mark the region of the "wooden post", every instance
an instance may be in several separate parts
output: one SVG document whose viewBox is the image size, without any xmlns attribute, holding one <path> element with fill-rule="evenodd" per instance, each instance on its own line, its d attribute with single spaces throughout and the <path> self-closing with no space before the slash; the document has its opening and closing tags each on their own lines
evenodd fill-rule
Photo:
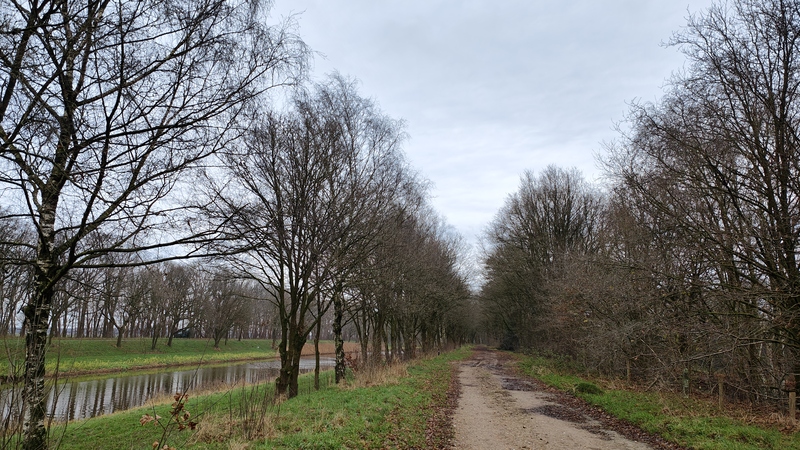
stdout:
<svg viewBox="0 0 800 450">
<path fill-rule="evenodd" d="M 631 363 L 630 359 L 627 359 L 626 362 L 626 379 L 628 384 L 632 383 L 631 382 Z"/>
<path fill-rule="evenodd" d="M 789 402 L 788 406 L 789 412 L 789 418 L 791 423 L 794 424 L 796 423 L 796 413 L 797 401 L 796 394 L 796 380 L 794 374 L 790 374 L 787 378 L 786 383 L 786 388 L 789 393 Z"/>
<path fill-rule="evenodd" d="M 689 373 L 688 369 L 685 368 L 683 371 L 682 384 L 682 390 L 684 398 L 689 396 L 690 381 L 689 383 Z"/>
<path fill-rule="evenodd" d="M 718 383 L 718 395 L 719 393 L 718 402 L 718 408 L 723 411 L 724 403 L 724 381 L 725 375 L 722 373 L 717 373 L 716 376 Z"/>
</svg>

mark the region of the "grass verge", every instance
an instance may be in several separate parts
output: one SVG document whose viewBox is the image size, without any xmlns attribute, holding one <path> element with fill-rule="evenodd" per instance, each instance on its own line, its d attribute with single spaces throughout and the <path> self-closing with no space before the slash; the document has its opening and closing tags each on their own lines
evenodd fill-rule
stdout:
<svg viewBox="0 0 800 450">
<path fill-rule="evenodd" d="M 786 433 L 774 427 L 766 427 L 750 424 L 733 416 L 727 411 L 720 411 L 714 402 L 670 393 L 656 393 L 622 389 L 610 381 L 597 379 L 589 380 L 576 376 L 556 361 L 538 357 L 520 357 L 519 366 L 522 372 L 561 390 L 570 392 L 592 404 L 600 407 L 614 416 L 630 421 L 646 431 L 658 434 L 669 440 L 684 446 L 701 450 L 711 449 L 722 450 L 800 449 L 800 433 Z M 599 390 L 589 388 L 595 384 L 600 386 Z"/>
<path fill-rule="evenodd" d="M 343 386 L 332 384 L 332 371 L 323 372 L 322 388 L 318 391 L 312 390 L 313 378 L 310 374 L 300 377 L 300 395 L 290 400 L 273 402 L 273 384 L 240 388 L 191 398 L 184 405 L 198 425 L 196 430 L 177 431 L 175 422 L 170 422 L 170 402 L 59 426 L 52 426 L 51 434 L 62 450 L 153 448 L 155 441 L 160 449 L 165 443 L 175 448 L 208 449 L 299 449 L 382 448 L 443 448 L 447 435 L 428 432 L 430 425 L 446 405 L 454 367 L 450 362 L 468 357 L 469 349 L 462 349 L 432 358 L 415 361 L 410 365 L 393 366 L 384 370 L 363 371 L 358 373 Z M 144 414 L 163 417 L 160 421 L 139 425 Z"/>
</svg>

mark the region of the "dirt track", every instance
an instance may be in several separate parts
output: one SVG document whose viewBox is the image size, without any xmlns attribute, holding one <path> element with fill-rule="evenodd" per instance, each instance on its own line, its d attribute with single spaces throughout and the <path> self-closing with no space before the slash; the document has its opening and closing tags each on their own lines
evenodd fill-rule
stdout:
<svg viewBox="0 0 800 450">
<path fill-rule="evenodd" d="M 511 359 L 502 353 L 481 348 L 475 351 L 474 357 L 461 364 L 459 378 L 461 389 L 453 420 L 455 431 L 454 449 L 567 449 L 572 450 L 587 449 L 608 450 L 615 449 L 638 450 L 657 448 L 677 448 L 662 441 L 657 437 L 644 433 L 632 426 L 605 415 L 600 411 L 571 396 L 548 389 L 537 381 L 525 379 L 514 375 L 511 370 Z M 655 444 L 651 445 L 629 439 L 616 431 Z"/>
</svg>

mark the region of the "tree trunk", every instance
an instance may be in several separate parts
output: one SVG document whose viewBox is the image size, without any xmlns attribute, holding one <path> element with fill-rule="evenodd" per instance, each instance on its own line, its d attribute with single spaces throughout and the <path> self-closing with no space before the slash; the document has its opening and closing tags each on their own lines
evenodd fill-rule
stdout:
<svg viewBox="0 0 800 450">
<path fill-rule="evenodd" d="M 153 327 L 153 334 L 151 342 L 152 342 L 151 346 L 151 350 L 156 350 L 157 342 L 158 341 L 160 332 L 159 333 L 158 327 Z"/>
<path fill-rule="evenodd" d="M 24 310 L 26 323 L 26 353 L 24 387 L 24 399 L 28 412 L 23 448 L 27 450 L 47 449 L 47 432 L 45 424 L 46 410 L 46 397 L 44 388 L 45 380 L 45 357 L 47 341 L 47 334 L 51 300 L 53 291 L 43 274 L 37 281 L 39 288 L 32 302 Z"/>
<path fill-rule="evenodd" d="M 298 327 L 291 327 L 294 328 L 290 333 L 291 338 L 288 342 L 283 340 L 280 345 L 281 361 L 281 368 L 279 376 L 276 382 L 276 392 L 279 394 L 286 394 L 289 399 L 297 396 L 299 392 L 298 384 L 299 366 L 302 349 L 305 343 L 306 339 L 298 333 Z"/>
<path fill-rule="evenodd" d="M 281 328 L 281 341 L 279 345 L 279 351 L 281 358 L 281 367 L 278 379 L 276 381 L 276 393 L 279 395 L 287 395 L 288 398 L 292 398 L 298 395 L 298 387 L 299 365 L 302 350 L 307 338 L 306 329 L 304 324 L 302 315 L 299 315 L 297 310 L 293 310 L 291 314 L 284 316 L 282 313 L 280 318 Z M 300 303 L 296 298 L 297 292 L 293 292 L 289 295 L 293 305 Z M 279 308 L 283 314 L 283 308 Z"/>
<path fill-rule="evenodd" d="M 333 328 L 335 347 L 335 383 L 338 384 L 345 379 L 345 354 L 343 346 L 343 339 L 342 335 L 343 323 L 343 310 L 344 312 L 343 298 L 336 291 L 333 296 L 334 315 Z"/>
<path fill-rule="evenodd" d="M 383 331 L 385 320 L 384 316 L 380 311 L 375 315 L 372 333 L 372 352 L 371 357 L 372 363 L 376 366 L 382 362 L 382 347 Z"/>
<path fill-rule="evenodd" d="M 118 337 L 117 335 L 116 346 L 117 348 L 121 348 L 123 336 L 126 327 L 124 326 L 122 327 L 117 327 Z"/>
<path fill-rule="evenodd" d="M 103 319 L 103 332 L 102 336 L 105 338 L 112 338 L 113 336 L 114 327 L 113 323 L 109 320 L 108 321 L 108 317 L 104 316 Z"/>
<path fill-rule="evenodd" d="M 429 334 L 427 329 L 427 325 L 423 323 L 420 334 L 421 338 L 422 350 L 423 355 L 429 354 L 431 351 L 430 339 Z"/>
<path fill-rule="evenodd" d="M 35 293 L 23 310 L 25 325 L 26 350 L 23 403 L 27 410 L 27 418 L 22 446 L 24 450 L 40 450 L 47 449 L 46 409 L 45 376 L 45 357 L 50 316 L 54 294 L 54 281 L 56 277 L 56 267 L 53 263 L 51 253 L 54 237 L 55 206 L 53 204 L 51 212 L 41 212 L 41 230 L 34 283 Z"/>
<path fill-rule="evenodd" d="M 393 363 L 392 353 L 393 353 L 390 349 L 390 337 L 389 332 L 386 325 L 381 332 L 383 338 L 385 351 L 384 350 L 385 358 L 388 365 Z"/>
<path fill-rule="evenodd" d="M 395 361 L 402 361 L 402 350 L 399 329 L 398 323 L 396 318 L 392 319 L 390 324 L 391 334 L 392 350 L 391 348 L 392 359 Z"/>
<path fill-rule="evenodd" d="M 318 316 L 316 326 L 314 339 L 315 357 L 314 385 L 315 390 L 320 390 L 320 354 L 319 347 L 321 327 L 321 317 Z M 318 310 L 318 314 L 322 311 Z"/>
<path fill-rule="evenodd" d="M 220 345 L 219 345 L 223 337 L 223 333 L 219 330 L 215 330 L 213 331 L 213 335 L 214 343 L 213 348 L 217 350 L 220 350 Z"/>
<path fill-rule="evenodd" d="M 359 336 L 359 340 L 361 351 L 361 360 L 365 365 L 369 363 L 368 356 L 369 332 L 369 322 L 368 309 L 365 304 L 362 308 L 361 325 Z"/>
<path fill-rule="evenodd" d="M 75 337 L 80 338 L 88 337 L 88 312 L 87 314 L 88 306 L 88 300 L 85 298 L 78 302 L 78 308 L 79 310 L 77 327 Z"/>
<path fill-rule="evenodd" d="M 403 326 L 403 338 L 404 352 L 403 359 L 407 361 L 415 358 L 416 354 L 416 334 L 408 331 L 412 327 L 407 326 Z"/>
</svg>

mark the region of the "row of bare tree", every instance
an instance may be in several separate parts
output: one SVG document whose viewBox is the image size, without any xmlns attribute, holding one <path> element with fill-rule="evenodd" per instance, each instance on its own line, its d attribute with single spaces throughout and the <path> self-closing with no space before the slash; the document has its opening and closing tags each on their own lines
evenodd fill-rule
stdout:
<svg viewBox="0 0 800 450">
<path fill-rule="evenodd" d="M 751 401 L 783 404 L 800 370 L 800 138 L 800 2 L 795 0 L 736 1 L 719 4 L 694 17 L 672 41 L 684 51 L 688 61 L 684 71 L 675 75 L 660 102 L 634 105 L 621 138 L 610 146 L 603 161 L 610 183 L 603 191 L 586 183 L 577 172 L 550 167 L 538 175 L 526 174 L 518 192 L 507 201 L 487 234 L 487 281 L 481 293 L 487 316 L 507 347 L 521 346 L 572 356 L 589 368 L 654 385 L 679 387 L 690 381 L 694 387 L 710 390 L 722 379 L 728 395 Z"/>
<path fill-rule="evenodd" d="M 281 337 L 278 348 L 282 362 L 277 392 L 296 396 L 301 351 L 310 335 L 320 339 L 323 315 L 333 309 L 333 331 L 336 341 L 336 382 L 344 376 L 343 326 L 353 320 L 364 348 L 371 339 L 375 344 L 372 357 L 380 359 L 382 345 L 396 353 L 404 345 L 406 356 L 413 356 L 418 340 L 427 348 L 445 339 L 445 319 L 470 296 L 463 275 L 458 272 L 459 242 L 427 206 L 425 185 L 404 162 L 399 146 L 403 139 L 402 124 L 380 113 L 372 101 L 359 96 L 353 81 L 334 73 L 324 82 L 298 92 L 284 112 L 267 114 L 260 118 L 246 138 L 227 148 L 223 156 L 225 175 L 211 178 L 209 197 L 215 200 L 207 209 L 226 238 L 214 244 L 233 271 L 245 279 L 258 283 L 274 300 Z"/>
<path fill-rule="evenodd" d="M 337 378 L 344 374 L 342 331 L 348 320 L 357 323 L 362 342 L 373 342 L 372 358 L 378 358 L 382 341 L 390 357 L 413 354 L 419 342 L 425 350 L 467 331 L 456 318 L 468 292 L 456 262 L 460 243 L 429 209 L 425 185 L 404 162 L 399 146 L 404 136 L 401 123 L 384 115 L 371 101 L 358 95 L 353 81 L 336 74 L 316 86 L 304 83 L 309 51 L 293 30 L 291 19 L 269 26 L 269 2 L 254 0 L 11 0 L 0 5 L 0 233 L 3 301 L 10 298 L 0 317 L 6 329 L 14 330 L 16 311 L 22 312 L 26 349 L 23 396 L 27 412 L 24 449 L 47 449 L 45 363 L 48 333 L 67 330 L 73 314 L 79 327 L 114 327 L 119 336 L 135 327 L 149 328 L 154 340 L 180 325 L 166 305 L 192 300 L 195 308 L 216 296 L 255 297 L 273 303 L 279 330 L 282 367 L 277 390 L 296 396 L 300 350 L 310 335 L 319 338 L 322 316 L 333 309 L 332 328 L 337 340 Z M 160 298 L 158 304 L 143 306 L 141 317 L 113 303 L 140 290 L 143 298 Z M 227 275 L 195 278 L 193 267 L 175 261 L 202 257 L 207 265 Z M 130 269 L 173 261 L 159 269 Z M 280 98 L 269 94 L 280 87 L 290 87 Z M 85 304 L 93 298 L 108 304 L 100 308 Z M 181 295 L 190 279 L 192 295 Z"/>
<path fill-rule="evenodd" d="M 151 338 L 153 350 L 161 337 L 166 338 L 168 347 L 176 335 L 183 337 L 202 337 L 212 339 L 214 347 L 218 348 L 221 340 L 233 333 L 239 338 L 271 338 L 275 327 L 275 315 L 262 299 L 262 293 L 220 268 L 210 271 L 200 263 L 185 264 L 161 263 L 141 267 L 119 266 L 77 270 L 58 285 L 55 293 L 51 320 L 50 337 L 66 337 L 77 338 L 92 337 L 117 338 L 117 347 L 122 346 L 123 337 Z M 0 335 L 25 334 L 19 312 L 30 296 L 30 274 L 12 267 L 0 286 L 7 294 L 0 305 L 0 314 L 6 326 L 0 330 Z"/>
</svg>

